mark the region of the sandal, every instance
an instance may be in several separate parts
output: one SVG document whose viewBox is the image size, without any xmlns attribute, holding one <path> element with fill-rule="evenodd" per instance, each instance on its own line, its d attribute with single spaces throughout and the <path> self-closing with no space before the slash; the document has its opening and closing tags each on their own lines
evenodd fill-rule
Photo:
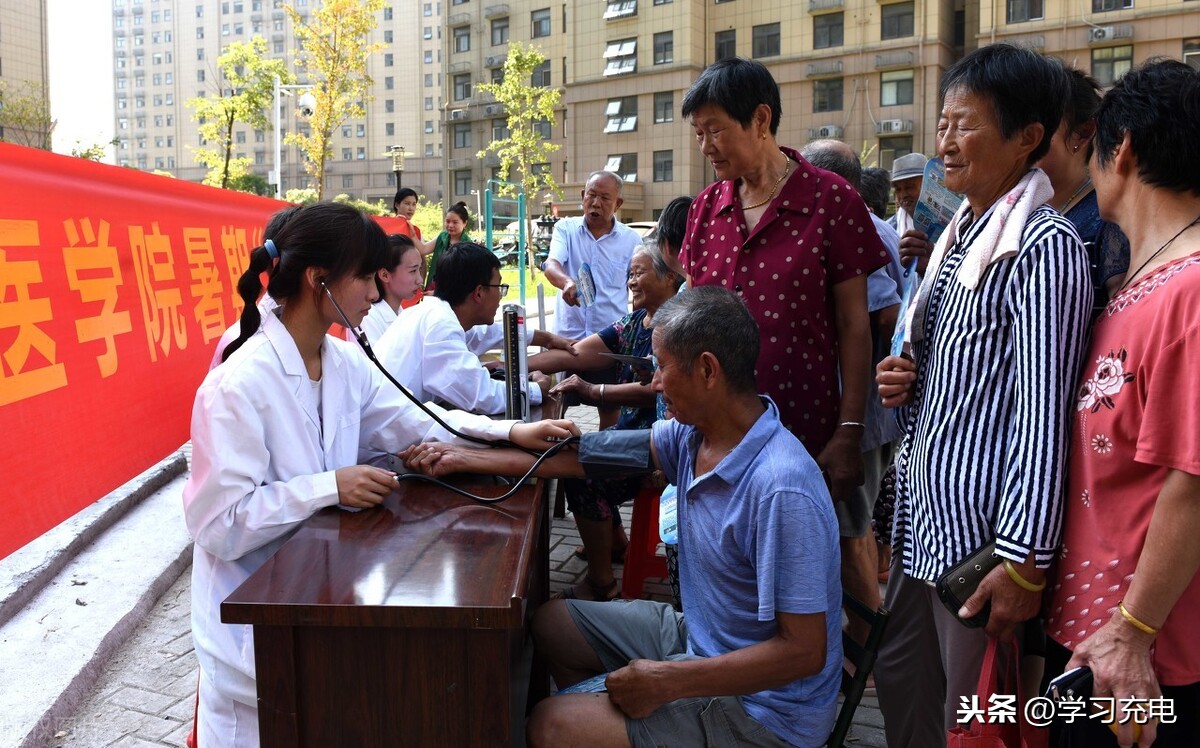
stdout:
<svg viewBox="0 0 1200 748">
<path fill-rule="evenodd" d="M 614 546 L 611 553 L 611 563 L 615 565 L 623 564 L 625 559 L 628 544 L 624 544 L 620 546 Z M 586 549 L 582 544 L 575 548 L 573 556 L 585 561 L 587 560 L 587 554 Z"/>
<path fill-rule="evenodd" d="M 593 581 L 590 576 L 585 576 L 580 584 L 564 589 L 554 596 L 555 599 L 596 601 L 610 601 L 623 599 L 617 587 L 618 583 L 615 578 L 605 586 Z M 585 588 L 590 593 L 592 597 L 584 597 L 579 594 L 579 587 Z"/>
</svg>

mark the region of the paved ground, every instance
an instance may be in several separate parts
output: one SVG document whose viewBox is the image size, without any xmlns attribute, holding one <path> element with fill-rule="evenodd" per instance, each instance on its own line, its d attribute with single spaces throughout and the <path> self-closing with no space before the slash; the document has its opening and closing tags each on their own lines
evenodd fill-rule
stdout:
<svg viewBox="0 0 1200 748">
<path fill-rule="evenodd" d="M 183 746 L 193 713 L 196 678 L 196 662 L 190 634 L 190 569 L 170 587 L 126 644 L 112 657 L 99 681 L 74 718 L 61 725 L 51 746 L 78 746 L 82 748 L 118 747 Z M 580 540 L 569 513 L 566 519 L 554 520 L 551 532 L 551 589 L 556 591 L 581 580 L 587 566 L 572 554 Z M 882 730 L 882 720 L 874 698 L 866 698 L 858 710 L 849 745 L 881 748 L 886 745 Z M 595 428 L 595 410 L 588 408 L 574 408 L 567 414 L 586 428 Z M 670 588 L 663 582 L 649 581 L 645 593 L 653 599 L 668 600 Z M 628 527 L 630 518 L 628 506 L 623 514 Z"/>
</svg>

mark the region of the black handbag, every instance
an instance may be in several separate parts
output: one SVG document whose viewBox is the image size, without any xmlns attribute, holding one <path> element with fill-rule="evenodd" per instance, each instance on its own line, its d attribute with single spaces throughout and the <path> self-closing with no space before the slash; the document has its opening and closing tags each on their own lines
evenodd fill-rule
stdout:
<svg viewBox="0 0 1200 748">
<path fill-rule="evenodd" d="M 990 612 L 990 600 L 979 613 L 968 619 L 958 618 L 958 611 L 975 592 L 983 578 L 1001 563 L 1002 559 L 995 552 L 995 540 L 973 552 L 964 560 L 944 573 L 936 582 L 936 589 L 942 602 L 962 624 L 973 628 L 986 626 Z"/>
</svg>

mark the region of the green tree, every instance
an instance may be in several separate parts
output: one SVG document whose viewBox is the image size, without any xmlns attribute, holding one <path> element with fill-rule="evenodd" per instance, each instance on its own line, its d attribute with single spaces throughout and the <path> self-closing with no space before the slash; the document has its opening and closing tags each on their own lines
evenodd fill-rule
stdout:
<svg viewBox="0 0 1200 748">
<path fill-rule="evenodd" d="M 268 130 L 273 126 L 268 116 L 274 101 L 274 78 L 279 77 L 282 83 L 290 83 L 291 77 L 284 59 L 267 59 L 268 44 L 262 36 L 255 36 L 248 42 L 231 42 L 217 60 L 216 97 L 200 96 L 187 101 L 186 105 L 194 110 L 193 117 L 200 123 L 199 132 L 207 147 L 194 149 L 195 160 L 210 169 L 203 183 L 227 189 L 232 181 L 250 173 L 250 158 L 233 156 L 235 123 L 244 123 L 257 130 Z"/>
<path fill-rule="evenodd" d="M 318 200 L 323 197 L 327 162 L 332 154 L 332 136 L 335 129 L 348 119 L 365 117 L 365 102 L 370 99 L 369 89 L 373 82 L 366 72 L 368 58 L 385 47 L 382 43 L 369 44 L 367 38 L 377 22 L 376 14 L 386 6 L 386 0 L 325 0 L 307 21 L 291 6 L 285 6 L 299 44 L 297 64 L 306 74 L 316 101 L 308 132 L 289 132 L 285 142 L 297 145 L 307 156 L 306 169 L 313 178 Z"/>
<path fill-rule="evenodd" d="M 441 202 L 431 202 L 420 196 L 411 223 L 419 228 L 423 238 L 427 241 L 435 237 L 443 230 L 445 210 Z"/>
<path fill-rule="evenodd" d="M 560 149 L 559 145 L 545 141 L 538 128 L 548 122 L 551 128 L 556 125 L 555 109 L 561 104 L 561 90 L 532 85 L 532 73 L 547 59 L 536 46 L 512 42 L 505 62 L 503 79 L 497 83 L 482 83 L 477 88 L 491 95 L 506 108 L 508 137 L 491 141 L 487 147 L 476 154 L 482 160 L 490 151 L 500 158 L 499 177 L 502 181 L 515 181 L 522 185 L 528 200 L 537 203 L 536 196 L 546 189 L 561 198 L 561 192 L 549 169 L 539 169 L 536 165 L 548 162 L 550 154 Z M 504 193 L 511 194 L 511 188 L 507 188 Z"/>
<path fill-rule="evenodd" d="M 119 145 L 120 141 L 118 137 L 114 136 L 111 140 L 105 143 L 96 143 L 89 146 L 83 146 L 80 141 L 76 141 L 76 145 L 71 150 L 70 155 L 92 161 L 100 161 L 104 158 L 107 147 Z"/>
<path fill-rule="evenodd" d="M 262 196 L 273 197 L 274 193 L 273 187 L 264 176 L 250 172 L 237 177 L 231 178 L 228 184 L 228 188 L 234 190 Z"/>
<path fill-rule="evenodd" d="M 52 143 L 51 135 L 57 123 L 51 116 L 48 94 L 41 85 L 24 81 L 0 81 L 0 141 L 51 151 Z"/>
</svg>

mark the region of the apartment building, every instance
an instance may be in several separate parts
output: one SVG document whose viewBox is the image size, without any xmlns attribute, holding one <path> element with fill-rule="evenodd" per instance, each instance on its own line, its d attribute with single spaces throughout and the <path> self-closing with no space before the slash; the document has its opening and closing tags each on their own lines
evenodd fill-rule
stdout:
<svg viewBox="0 0 1200 748">
<path fill-rule="evenodd" d="M 511 41 L 534 43 L 548 59 L 533 80 L 564 91 L 556 122 L 539 124 L 545 136 L 562 147 L 545 164 L 563 188 L 563 199 L 553 201 L 561 215 L 577 211 L 581 184 L 594 169 L 610 168 L 628 179 L 624 220 L 651 220 L 674 195 L 694 194 L 713 178 L 678 110 L 688 86 L 705 66 L 730 54 L 758 59 L 772 69 L 783 93 L 780 142 L 798 147 L 820 136 L 841 138 L 884 168 L 909 151 L 933 152 L 938 80 L 946 68 L 972 48 L 996 41 L 1009 41 L 1062 57 L 1108 85 L 1132 65 L 1161 54 L 1200 64 L 1200 0 L 528 0 L 395 0 L 381 14 L 373 37 L 386 46 L 369 64 L 375 87 L 364 118 L 345 123 L 336 133 L 326 192 L 386 200 L 396 189 L 390 147 L 405 148 L 403 182 L 435 200 L 464 201 L 472 208 L 499 166 L 494 158 L 478 159 L 475 154 L 507 128 L 504 109 L 477 86 L 500 75 Z M 215 95 L 215 61 L 227 42 L 263 34 L 274 53 L 286 58 L 296 45 L 282 0 L 113 0 L 118 162 L 144 169 L 160 168 L 192 181 L 203 178 L 190 153 L 200 140 L 185 101 L 198 94 Z M 264 177 L 273 167 L 272 134 L 238 127 L 236 145 Z M 297 149 L 284 146 L 281 172 L 284 189 L 308 184 Z M 283 132 L 307 126 L 286 96 L 280 105 Z M 301 14 L 311 13 L 321 0 L 290 0 Z M 529 196 L 530 213 L 541 213 L 545 196 Z"/>
<path fill-rule="evenodd" d="M 139 0 L 113 0 L 113 58 L 118 164 L 149 170 L 163 170 L 190 181 L 202 181 L 207 169 L 196 164 L 193 150 L 202 146 L 197 124 L 185 102 L 196 96 L 220 96 L 217 60 L 227 44 L 260 35 L 267 40 L 270 55 L 291 61 L 298 44 L 284 6 L 291 5 L 305 18 L 316 9 L 319 0 Z M 429 113 L 437 110 L 440 81 L 441 34 L 440 3 L 405 0 L 381 11 L 371 39 L 387 46 L 367 66 L 374 85 L 365 117 L 348 120 L 335 130 L 325 192 L 389 201 L 397 188 L 391 147 L 404 148 L 402 182 L 419 188 L 433 199 L 440 199 L 441 139 L 416 116 L 423 103 Z M 268 178 L 274 171 L 274 128 L 257 131 L 239 123 L 234 130 L 235 155 L 251 158 L 254 172 Z M 310 185 L 299 149 L 286 144 L 281 147 L 281 191 Z M 283 91 L 278 102 L 281 135 L 309 126 L 297 112 L 295 92 Z"/>
<path fill-rule="evenodd" d="M 46 0 L 5 0 L 0 5 L 0 80 L 22 95 L 38 93 L 49 98 L 49 78 L 47 52 L 47 23 Z M 4 124 L 0 121 L 0 139 L 23 144 L 43 143 L 49 148 L 50 133 L 44 132 L 13 131 L 13 125 L 8 125 L 10 132 L 4 133 Z M 0 91 L 0 107 L 4 106 Z"/>
</svg>

